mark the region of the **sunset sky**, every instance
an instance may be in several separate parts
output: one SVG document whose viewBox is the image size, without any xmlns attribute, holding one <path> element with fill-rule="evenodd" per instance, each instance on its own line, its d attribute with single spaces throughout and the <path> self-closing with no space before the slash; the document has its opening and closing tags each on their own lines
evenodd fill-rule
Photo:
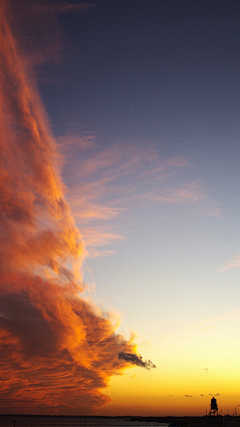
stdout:
<svg viewBox="0 0 240 427">
<path fill-rule="evenodd" d="M 1 129 L 0 186 L 0 413 L 132 415 L 204 415 L 210 408 L 211 395 L 216 395 L 220 411 L 224 414 L 240 405 L 240 344 L 240 237 L 239 224 L 240 202 L 239 192 L 240 126 L 240 4 L 239 0 L 38 0 L 0 0 L 1 9 L 0 22 L 0 125 Z M 157 367 L 147 370 L 118 357 L 121 352 L 137 356 L 138 364 L 150 359 Z"/>
</svg>

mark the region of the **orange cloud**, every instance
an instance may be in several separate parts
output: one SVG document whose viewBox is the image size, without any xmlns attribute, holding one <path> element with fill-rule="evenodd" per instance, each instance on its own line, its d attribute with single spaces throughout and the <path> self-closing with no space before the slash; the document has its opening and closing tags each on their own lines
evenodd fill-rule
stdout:
<svg viewBox="0 0 240 427">
<path fill-rule="evenodd" d="M 43 107 L 34 86 L 28 77 L 24 66 L 25 62 L 21 57 L 5 16 L 7 3 L 2 2 L 0 11 L 1 57 L 0 90 L 0 124 L 2 131 L 0 137 L 1 156 L 0 161 L 0 264 L 1 268 L 0 293 L 0 412 L 79 414 L 89 412 L 110 400 L 102 391 L 107 385 L 109 378 L 129 366 L 129 362 L 119 358 L 119 353 L 135 354 L 136 346 L 116 332 L 116 326 L 110 315 L 102 313 L 81 297 L 82 288 L 81 265 L 86 252 L 82 237 L 77 229 L 64 193 L 65 189 L 58 171 L 61 158 L 48 126 Z"/>
<path fill-rule="evenodd" d="M 114 327 L 110 319 L 97 315 L 92 307 L 81 299 L 74 285 L 50 280 L 46 281 L 36 276 L 21 274 L 2 277 L 1 281 L 0 316 L 1 338 L 0 352 L 1 356 L 1 397 L 11 400 L 11 411 L 18 410 L 18 399 L 26 401 L 21 410 L 51 412 L 54 407 L 61 413 L 81 414 L 81 410 L 89 411 L 108 401 L 108 398 L 99 391 L 107 385 L 109 377 L 118 372 L 127 365 L 118 360 L 118 352 L 127 348 L 132 352 L 134 347 L 114 331 Z M 2 407 L 0 397 L 0 406 L 2 413 L 5 409 L 5 403 Z"/>
</svg>

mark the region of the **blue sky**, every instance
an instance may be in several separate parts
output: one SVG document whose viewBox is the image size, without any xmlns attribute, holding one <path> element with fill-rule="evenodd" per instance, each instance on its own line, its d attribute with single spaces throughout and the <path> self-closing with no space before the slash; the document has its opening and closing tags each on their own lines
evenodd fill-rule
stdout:
<svg viewBox="0 0 240 427">
<path fill-rule="evenodd" d="M 239 309 L 239 272 L 237 268 L 221 271 L 239 252 L 238 214 L 239 210 L 238 180 L 239 170 L 239 126 L 240 122 L 239 93 L 239 48 L 240 44 L 239 5 L 236 1 L 123 1 L 94 1 L 96 7 L 84 15 L 72 12 L 59 14 L 59 23 L 65 44 L 60 62 L 41 71 L 50 81 L 40 81 L 40 89 L 55 136 L 68 139 L 72 137 L 89 138 L 94 147 L 80 152 L 75 148 L 74 155 L 89 163 L 105 151 L 109 157 L 104 165 L 84 178 L 84 182 L 97 182 L 108 176 L 103 193 L 98 197 L 94 191 L 92 202 L 118 210 L 103 219 L 93 218 L 90 227 L 125 238 L 112 240 L 112 245 L 99 249 L 113 251 L 110 255 L 90 257 L 84 266 L 86 281 L 96 283 L 96 301 L 105 307 L 120 311 L 123 322 L 120 328 L 127 333 L 133 328 L 140 336 L 140 341 L 154 341 L 171 328 L 182 328 L 191 323 Z M 73 197 L 81 202 L 81 189 L 71 192 L 72 187 L 81 186 L 83 176 L 76 171 L 71 175 L 72 162 L 64 168 L 65 180 Z M 141 155 L 132 171 L 124 169 L 124 162 Z M 179 159 L 179 166 L 165 166 L 172 159 Z M 151 150 L 153 158 L 144 163 L 145 152 Z M 88 227 L 76 218 L 80 231 Z M 134 149 L 124 157 L 131 145 Z M 118 180 L 114 177 L 118 170 Z M 189 196 L 182 195 L 187 191 Z"/>
<path fill-rule="evenodd" d="M 52 68 L 51 82 L 41 82 L 40 89 L 56 136 L 90 138 L 94 147 L 79 154 L 82 162 L 100 158 L 100 153 L 108 153 L 105 165 L 87 176 L 85 181 L 96 182 L 91 202 L 114 209 L 104 220 L 93 219 L 89 228 L 123 237 L 112 239 L 112 246 L 100 247 L 104 256 L 90 256 L 84 265 L 85 280 L 96 285 L 95 301 L 101 306 L 120 312 L 122 320 L 120 331 L 127 334 L 132 330 L 137 333 L 141 351 L 157 362 L 160 379 L 166 353 L 169 361 L 178 353 L 180 344 L 176 336 L 186 335 L 181 343 L 188 355 L 192 354 L 191 364 L 195 365 L 205 373 L 203 364 L 214 366 L 214 358 L 210 350 L 214 335 L 219 336 L 216 346 L 220 361 L 223 343 L 238 324 L 215 320 L 239 311 L 239 269 L 230 267 L 231 261 L 239 254 L 239 191 L 238 187 L 239 165 L 239 129 L 240 119 L 239 96 L 239 48 L 240 44 L 239 5 L 236 1 L 134 1 L 95 1 L 96 9 L 82 15 L 72 13 L 58 15 L 66 46 L 61 63 Z M 81 200 L 81 189 L 75 190 L 82 181 L 77 172 L 70 172 L 72 162 L 65 169 L 65 179 L 73 198 Z M 198 323 L 216 331 L 205 341 L 199 336 L 197 345 L 188 329 L 197 328 Z M 140 156 L 132 170 L 124 168 L 125 161 Z M 80 230 L 86 230 L 88 225 L 75 218 Z M 202 360 L 195 357 L 199 344 L 202 348 Z M 209 394 L 214 386 L 214 380 L 208 386 Z M 176 340 L 175 346 L 164 344 Z M 99 182 L 108 175 L 107 183 Z M 178 373 L 185 369 L 180 364 Z M 195 383 L 194 373 L 190 382 Z"/>
<path fill-rule="evenodd" d="M 123 188 L 116 190 L 114 207 L 125 210 L 113 218 L 105 227 L 118 227 L 119 234 L 127 239 L 116 243 L 117 254 L 107 259 L 90 261 L 94 263 L 118 263 L 117 259 L 140 256 L 146 266 L 151 264 L 150 272 L 156 269 L 160 275 L 160 259 L 168 260 L 169 268 L 174 261 L 180 266 L 185 263 L 201 270 L 201 265 L 213 271 L 219 269 L 238 252 L 238 239 L 237 222 L 238 214 L 239 94 L 239 7 L 237 2 L 214 1 L 210 2 L 142 1 L 103 1 L 94 3 L 95 7 L 83 14 L 72 12 L 58 14 L 62 40 L 60 59 L 56 64 L 44 65 L 40 75 L 40 91 L 56 137 L 90 139 L 94 147 L 74 153 L 83 159 L 98 156 L 100 152 L 112 152 L 114 146 L 134 146 L 138 151 L 153 150 L 155 158 L 154 166 L 179 157 L 186 165 L 164 172 L 162 178 L 157 171 L 152 179 L 140 180 L 129 174 L 125 176 L 124 189 L 139 194 L 154 192 L 151 201 L 130 201 L 124 194 Z M 192 186 L 190 199 L 185 201 L 181 199 L 170 200 L 169 196 L 186 186 Z M 113 203 L 112 188 L 108 193 L 106 189 L 101 203 Z M 67 185 L 71 188 L 75 183 L 66 165 L 65 172 Z M 116 156 L 111 172 L 126 160 Z M 99 180 L 106 171 L 98 169 L 96 176 L 85 179 Z M 149 162 L 148 171 L 153 166 Z"/>
</svg>

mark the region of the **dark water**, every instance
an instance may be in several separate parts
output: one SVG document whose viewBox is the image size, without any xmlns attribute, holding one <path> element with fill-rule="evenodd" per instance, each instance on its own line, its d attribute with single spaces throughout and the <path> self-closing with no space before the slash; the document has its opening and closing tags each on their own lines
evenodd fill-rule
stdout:
<svg viewBox="0 0 240 427">
<path fill-rule="evenodd" d="M 126 416 L 126 419 L 108 418 L 102 418 L 80 417 L 35 417 L 27 416 L 29 417 L 21 416 L 0 416 L 0 427 L 147 427 L 166 426 L 169 424 L 162 424 L 154 422 L 147 422 L 129 421 Z"/>
</svg>

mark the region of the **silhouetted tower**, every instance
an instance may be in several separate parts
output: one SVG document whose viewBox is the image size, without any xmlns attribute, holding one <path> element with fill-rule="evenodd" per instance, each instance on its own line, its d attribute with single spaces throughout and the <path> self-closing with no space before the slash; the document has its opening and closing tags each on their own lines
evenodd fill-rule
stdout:
<svg viewBox="0 0 240 427">
<path fill-rule="evenodd" d="M 215 415 L 217 413 L 218 416 L 218 411 L 217 400 L 213 397 L 212 396 L 211 402 L 209 415 Z"/>
</svg>

